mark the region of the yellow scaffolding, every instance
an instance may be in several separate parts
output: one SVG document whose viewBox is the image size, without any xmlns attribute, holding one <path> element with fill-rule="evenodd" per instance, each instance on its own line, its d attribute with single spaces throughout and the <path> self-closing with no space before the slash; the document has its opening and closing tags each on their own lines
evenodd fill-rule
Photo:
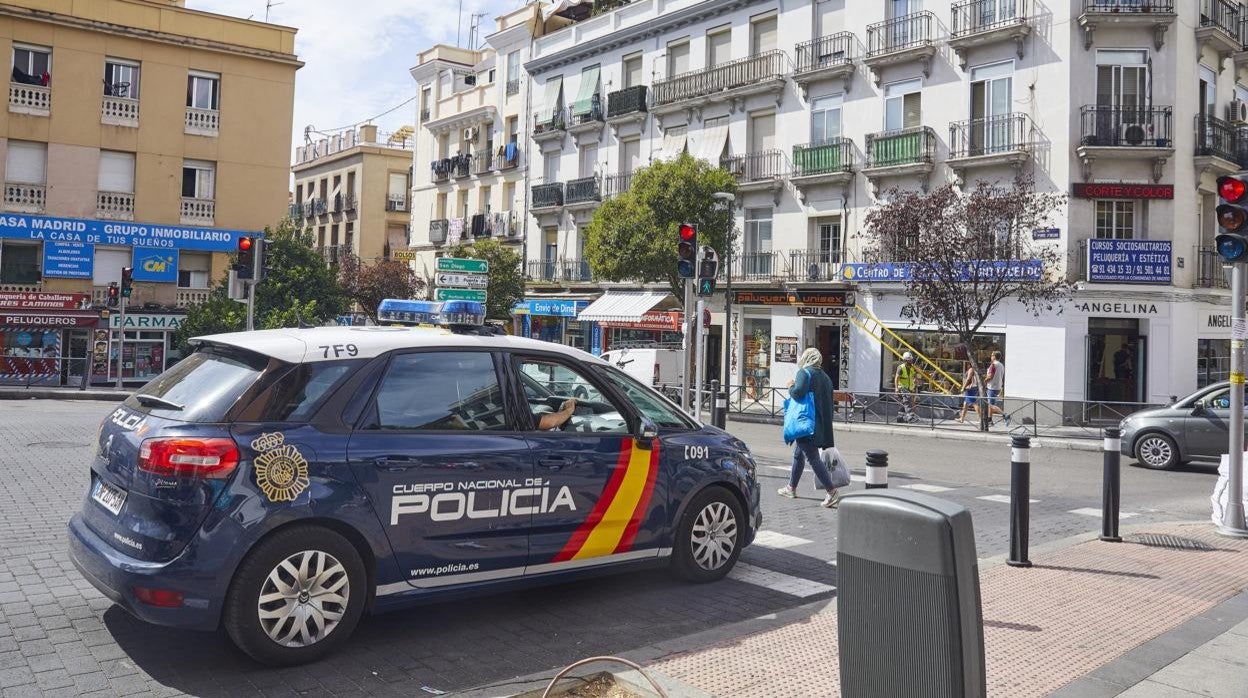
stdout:
<svg viewBox="0 0 1248 698">
<path fill-rule="evenodd" d="M 934 390 L 946 395 L 950 395 L 961 392 L 962 381 L 947 373 L 934 361 L 923 354 L 884 324 L 870 312 L 856 304 L 849 314 L 849 318 L 857 327 L 877 341 L 900 360 L 906 350 L 915 356 L 915 367 L 923 378 Z M 933 371 L 945 380 L 941 381 L 932 376 Z M 893 342 L 901 347 L 894 346 Z"/>
</svg>

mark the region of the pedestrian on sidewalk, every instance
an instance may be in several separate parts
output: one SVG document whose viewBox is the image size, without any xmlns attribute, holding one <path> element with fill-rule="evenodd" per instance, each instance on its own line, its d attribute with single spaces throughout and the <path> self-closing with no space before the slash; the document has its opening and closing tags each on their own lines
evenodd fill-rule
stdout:
<svg viewBox="0 0 1248 698">
<path fill-rule="evenodd" d="M 964 398 L 960 414 L 956 420 L 959 423 L 965 423 L 965 419 L 968 409 L 974 411 L 978 418 L 980 414 L 978 403 L 978 396 L 980 392 L 982 381 L 972 362 L 967 360 L 964 364 L 964 381 L 962 386 Z"/>
<path fill-rule="evenodd" d="M 1010 426 L 1010 416 L 1004 412 L 1002 395 L 1005 377 L 1005 367 L 1002 361 L 1003 354 L 999 350 L 992 352 L 991 359 L 986 378 L 987 407 L 990 425 L 993 415 L 1000 415 L 1006 426 Z"/>
<path fill-rule="evenodd" d="M 797 377 L 788 384 L 790 397 L 794 400 L 804 400 L 808 394 L 813 394 L 815 407 L 815 430 L 813 435 L 795 440 L 792 468 L 789 483 L 777 491 L 780 496 L 796 498 L 796 490 L 804 470 L 804 464 L 808 462 L 818 482 L 827 493 L 821 505 L 830 509 L 839 505 L 840 497 L 821 456 L 821 449 L 834 447 L 834 398 L 832 380 L 821 370 L 822 356 L 817 348 L 809 347 L 799 356 Z"/>
<path fill-rule="evenodd" d="M 915 411 L 917 403 L 917 392 L 919 369 L 914 363 L 914 355 L 907 350 L 902 356 L 902 363 L 897 366 L 894 383 L 900 404 L 900 412 L 897 421 L 910 423 L 918 421 Z"/>
</svg>

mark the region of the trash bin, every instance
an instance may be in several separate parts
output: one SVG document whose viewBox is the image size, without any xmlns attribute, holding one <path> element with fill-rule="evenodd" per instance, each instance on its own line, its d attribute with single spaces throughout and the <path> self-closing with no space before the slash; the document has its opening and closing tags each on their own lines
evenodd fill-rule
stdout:
<svg viewBox="0 0 1248 698">
<path fill-rule="evenodd" d="M 840 505 L 838 565 L 838 635 L 842 693 L 846 698 L 911 696 L 986 697 L 982 614 L 972 518 L 967 508 L 925 494 L 878 488 L 846 495 Z"/>
</svg>

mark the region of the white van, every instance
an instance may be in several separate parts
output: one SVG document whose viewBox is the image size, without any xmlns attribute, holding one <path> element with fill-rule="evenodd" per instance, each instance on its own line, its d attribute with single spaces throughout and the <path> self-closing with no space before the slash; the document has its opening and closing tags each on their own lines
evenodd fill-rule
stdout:
<svg viewBox="0 0 1248 698">
<path fill-rule="evenodd" d="M 635 379 L 647 385 L 680 385 L 683 374 L 681 368 L 681 353 L 678 349 L 656 348 L 623 348 L 604 352 L 600 358 L 612 365 L 622 370 Z"/>
</svg>

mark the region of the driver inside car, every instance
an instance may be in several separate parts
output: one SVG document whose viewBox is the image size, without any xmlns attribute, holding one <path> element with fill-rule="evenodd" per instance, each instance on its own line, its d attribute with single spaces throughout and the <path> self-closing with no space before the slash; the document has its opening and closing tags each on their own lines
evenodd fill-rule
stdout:
<svg viewBox="0 0 1248 698">
<path fill-rule="evenodd" d="M 544 431 L 555 430 L 561 428 L 572 416 L 576 408 L 577 402 L 575 398 L 570 398 L 563 403 L 559 411 L 540 414 L 538 421 L 538 429 Z"/>
</svg>

